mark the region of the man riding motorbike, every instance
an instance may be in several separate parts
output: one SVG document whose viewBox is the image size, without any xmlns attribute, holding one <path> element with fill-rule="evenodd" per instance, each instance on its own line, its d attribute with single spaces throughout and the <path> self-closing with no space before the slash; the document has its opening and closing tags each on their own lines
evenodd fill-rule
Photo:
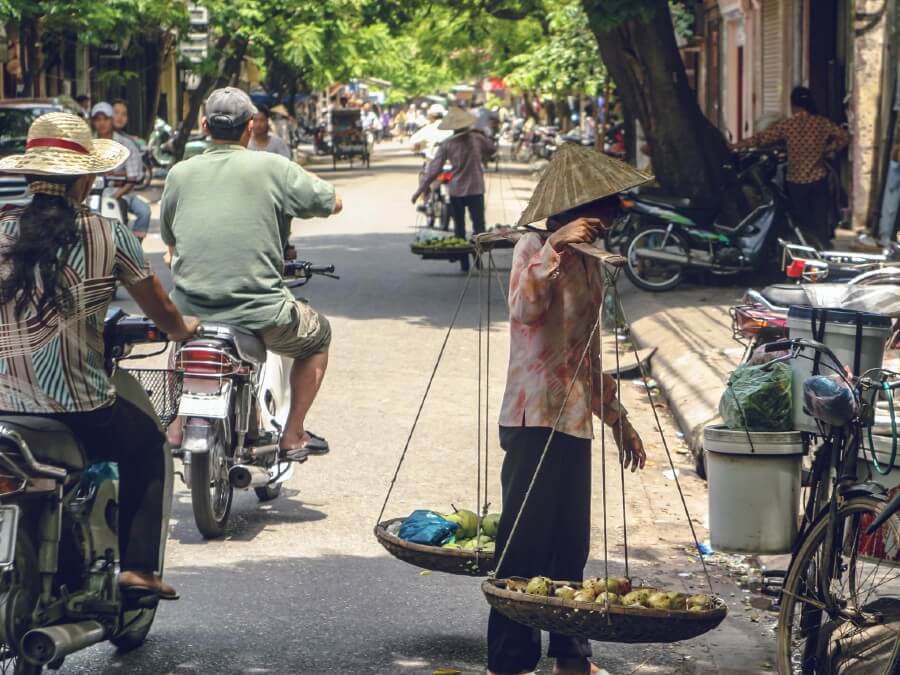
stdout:
<svg viewBox="0 0 900 675">
<path fill-rule="evenodd" d="M 201 155 L 174 166 L 167 178 L 161 204 L 161 238 L 168 245 L 175 285 L 172 297 L 177 306 L 206 320 L 238 326 L 258 333 L 268 350 L 292 359 L 290 412 L 278 446 L 288 459 L 302 459 L 310 454 L 325 454 L 329 446 L 305 429 L 305 419 L 319 389 L 327 367 L 331 332 L 328 320 L 303 301 L 297 301 L 282 280 L 284 250 L 288 246 L 292 218 L 324 217 L 341 212 L 342 203 L 334 188 L 280 155 L 247 151 L 256 110 L 248 95 L 239 89 L 229 87 L 213 91 L 206 102 L 206 114 L 201 123 L 211 138 L 211 147 Z"/>
<path fill-rule="evenodd" d="M 163 599 L 177 599 L 177 592 L 158 577 L 165 505 L 163 501 L 167 452 L 158 420 L 143 411 L 151 408 L 139 386 L 117 391 L 104 367 L 104 317 L 120 281 L 149 318 L 173 339 L 186 339 L 195 331 L 198 321 L 180 315 L 145 262 L 140 243 L 123 222 L 101 218 L 83 205 L 96 175 L 113 171 L 128 159 L 129 149 L 112 140 L 92 139 L 89 127 L 81 117 L 67 113 L 48 113 L 35 120 L 28 131 L 25 153 L 0 159 L 0 172 L 24 175 L 33 199 L 26 206 L 8 206 L 0 211 L 0 356 L 0 411 L 53 418 L 67 425 L 92 461 L 117 461 L 120 479 L 118 526 L 121 561 L 120 585 L 124 590 L 157 595 Z"/>
</svg>

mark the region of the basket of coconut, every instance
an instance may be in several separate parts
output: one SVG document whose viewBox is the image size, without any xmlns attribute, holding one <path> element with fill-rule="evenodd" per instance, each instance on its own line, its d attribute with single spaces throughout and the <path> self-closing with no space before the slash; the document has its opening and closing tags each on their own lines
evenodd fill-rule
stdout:
<svg viewBox="0 0 900 675">
<path fill-rule="evenodd" d="M 380 522 L 375 528 L 374 534 L 383 547 L 392 555 L 398 559 L 424 569 L 454 574 L 481 577 L 486 576 L 494 568 L 495 538 L 500 514 L 489 514 L 480 519 L 473 511 L 461 509 L 445 515 L 428 512 L 417 511 L 407 518 L 397 518 Z M 433 521 L 443 521 L 449 525 L 440 530 L 441 523 L 429 530 L 426 537 L 417 536 L 424 528 L 414 528 L 409 521 L 419 517 L 426 512 Z"/>
<path fill-rule="evenodd" d="M 727 610 L 723 600 L 711 595 L 693 595 L 647 587 L 633 587 L 628 578 L 589 579 L 581 583 L 554 581 L 546 577 L 523 578 L 513 577 L 508 579 L 489 579 L 483 582 L 482 589 L 490 605 L 499 612 L 519 623 L 541 630 L 599 641 L 627 643 L 668 643 L 694 638 L 715 628 L 726 618 Z"/>
</svg>

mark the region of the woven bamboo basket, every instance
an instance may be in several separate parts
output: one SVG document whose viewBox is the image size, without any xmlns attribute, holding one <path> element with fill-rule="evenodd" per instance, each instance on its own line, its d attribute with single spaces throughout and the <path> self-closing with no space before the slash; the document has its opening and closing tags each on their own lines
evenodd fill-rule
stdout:
<svg viewBox="0 0 900 675">
<path fill-rule="evenodd" d="M 490 553 L 450 549 L 413 543 L 404 540 L 388 532 L 386 528 L 395 522 L 403 522 L 403 518 L 384 521 L 375 527 L 374 535 L 389 553 L 400 560 L 425 569 L 453 574 L 477 577 L 487 576 L 494 566 L 494 555 Z"/>
<path fill-rule="evenodd" d="M 693 638 L 716 628 L 727 616 L 727 609 L 722 601 L 718 599 L 716 608 L 699 612 L 662 610 L 612 605 L 608 608 L 602 603 L 577 602 L 553 597 L 537 596 L 507 589 L 507 579 L 488 579 L 482 583 L 482 589 L 490 605 L 502 614 L 517 622 L 540 630 L 605 642 L 630 643 L 670 643 Z M 577 583 L 556 582 L 555 586 L 568 585 L 579 587 Z M 514 581 L 523 582 L 528 580 L 513 577 Z"/>
<path fill-rule="evenodd" d="M 464 246 L 440 248 L 436 247 L 422 246 L 415 243 L 410 244 L 410 249 L 414 254 L 419 255 L 426 259 L 450 259 L 464 257 L 474 254 L 475 250 L 473 246 Z"/>
</svg>

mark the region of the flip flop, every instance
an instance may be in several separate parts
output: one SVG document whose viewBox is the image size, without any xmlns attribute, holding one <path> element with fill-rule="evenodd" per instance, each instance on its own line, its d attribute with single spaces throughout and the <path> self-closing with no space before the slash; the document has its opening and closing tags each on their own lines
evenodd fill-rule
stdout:
<svg viewBox="0 0 900 675">
<path fill-rule="evenodd" d="M 125 595 L 130 596 L 136 599 L 139 598 L 154 596 L 160 600 L 171 601 L 179 600 L 180 596 L 177 592 L 165 592 L 158 588 L 154 588 L 144 585 L 126 585 L 120 587 L 120 591 Z"/>
<path fill-rule="evenodd" d="M 310 431 L 306 431 L 310 438 L 305 445 L 305 447 L 309 452 L 310 455 L 322 456 L 329 453 L 330 447 L 326 439 Z"/>
<path fill-rule="evenodd" d="M 309 448 L 305 445 L 299 446 L 288 448 L 279 448 L 279 455 L 284 459 L 288 461 L 294 461 L 300 463 L 306 462 L 310 453 Z"/>
</svg>

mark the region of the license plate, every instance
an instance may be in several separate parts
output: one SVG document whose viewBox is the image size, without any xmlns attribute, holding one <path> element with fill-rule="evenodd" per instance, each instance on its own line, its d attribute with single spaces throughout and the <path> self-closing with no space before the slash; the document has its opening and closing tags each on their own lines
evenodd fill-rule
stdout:
<svg viewBox="0 0 900 675">
<path fill-rule="evenodd" d="M 229 397 L 221 395 L 208 395 L 183 393 L 180 402 L 178 415 L 192 417 L 225 418 L 228 416 L 228 411 Z"/>
<path fill-rule="evenodd" d="M 19 509 L 17 505 L 0 506 L 0 567 L 6 567 L 10 565 L 14 562 L 15 554 L 15 547 Z"/>
</svg>

